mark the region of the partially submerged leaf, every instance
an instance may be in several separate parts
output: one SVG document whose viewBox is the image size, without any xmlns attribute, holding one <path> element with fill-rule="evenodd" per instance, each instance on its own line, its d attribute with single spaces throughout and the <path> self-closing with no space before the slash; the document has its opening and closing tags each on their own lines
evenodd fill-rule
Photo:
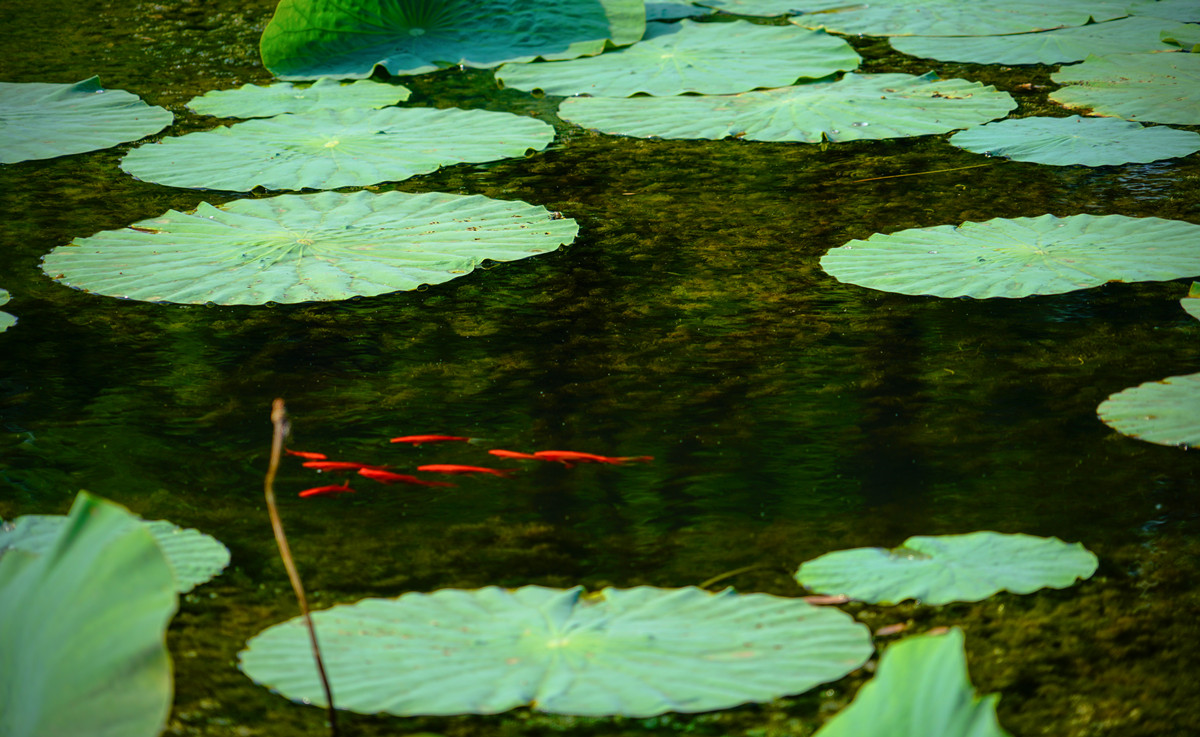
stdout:
<svg viewBox="0 0 1200 737">
<path fill-rule="evenodd" d="M 874 0 L 868 3 L 852 3 L 845 0 L 804 0 L 800 5 L 806 13 L 789 18 L 792 23 L 849 35 L 894 36 L 980 36 L 1025 33 L 1069 26 L 1081 26 L 1092 20 L 1099 22 L 1126 16 L 1128 0 L 1055 0 L 1051 3 L 1040 0 L 921 0 Z"/>
<path fill-rule="evenodd" d="M 475 195 L 384 193 L 362 191 L 349 194 L 331 192 L 237 200 L 217 208 L 204 202 L 192 213 L 168 212 L 125 229 L 102 232 L 55 249 L 42 260 L 43 271 L 66 286 L 122 298 L 179 303 L 254 304 L 336 300 L 414 289 L 424 284 L 437 284 L 469 273 L 485 260 L 510 261 L 554 250 L 574 239 L 579 229 L 574 220 L 553 216 L 543 207 Z"/>
<path fill-rule="evenodd" d="M 6 312 L 0 312 L 0 334 L 17 323 L 17 318 Z M 5 305 L 10 299 L 10 295 L 8 291 L 4 289 L 0 289 L 0 305 Z"/>
<path fill-rule="evenodd" d="M 159 132 L 173 121 L 173 114 L 162 108 L 148 105 L 135 95 L 121 90 L 106 90 L 101 88 L 98 76 L 73 84 L 15 83 L 0 82 L 0 164 L 55 157 L 103 149 Z"/>
<path fill-rule="evenodd" d="M 1151 381 L 1113 394 L 1098 406 L 1097 412 L 1101 420 L 1120 433 L 1149 442 L 1186 448 L 1200 447 L 1200 373 L 1169 377 L 1160 381 Z M 1200 319 L 1200 310 L 1188 310 L 1192 314 Z"/>
<path fill-rule="evenodd" d="M 313 613 L 337 707 L 363 713 L 386 713 L 398 715 L 496 713 L 524 705 L 546 712 L 592 716 L 613 715 L 645 717 L 668 712 L 709 711 L 801 692 L 839 678 L 862 665 L 872 650 L 868 630 L 838 610 L 765 594 L 710 593 L 701 589 L 609 588 L 588 596 L 579 588 L 564 590 L 528 586 L 517 589 L 441 590 L 431 594 L 409 593 L 395 599 L 372 599 Z M 269 628 L 252 639 L 240 654 L 240 667 L 251 678 L 296 701 L 324 703 L 303 626 L 298 618 Z"/>
<path fill-rule="evenodd" d="M 1139 123 L 1112 118 L 1089 118 L 1071 116 L 1066 118 L 1034 117 L 1003 120 L 964 130 L 950 137 L 949 142 L 953 145 L 970 151 L 1022 161 L 1061 166 L 1071 165 L 1100 166 L 1152 161 L 1187 156 L 1200 150 L 1200 134 L 1161 126 L 1144 127 Z"/>
<path fill-rule="evenodd" d="M 285 113 L 301 113 L 319 109 L 382 108 L 408 99 L 411 91 L 402 85 L 363 80 L 348 83 L 326 78 L 307 86 L 300 86 L 285 82 L 264 86 L 247 84 L 237 89 L 211 91 L 191 100 L 186 106 L 199 114 L 223 117 L 249 118 L 269 117 Z"/>
<path fill-rule="evenodd" d="M 1023 297 L 1035 294 L 1056 294 L 1100 285 L 1110 281 L 1158 281 L 1200 275 L 1200 225 L 1151 217 L 1135 218 L 1118 215 L 1097 216 L 1082 214 L 1061 218 L 1048 214 L 1033 218 L 1001 219 L 910 229 L 891 234 L 878 234 L 829 250 L 820 262 L 822 268 L 840 281 L 890 292 L 945 297 Z"/>
<path fill-rule="evenodd" d="M 1134 120 L 1171 124 L 1200 125 L 1200 96 L 1194 93 L 1200 87 L 1200 55 L 1180 52 L 1166 53 L 1117 54 L 1106 56 L 1092 56 L 1080 64 L 1066 67 L 1051 76 L 1052 80 L 1064 86 L 1050 94 L 1051 99 L 1071 109 L 1089 109 L 1095 114 Z"/>
<path fill-rule="evenodd" d="M 1042 588 L 1065 588 L 1091 576 L 1098 566 L 1097 557 L 1078 543 L 1068 544 L 1058 539 L 983 531 L 957 535 L 910 537 L 896 549 L 862 548 L 837 551 L 806 562 L 799 567 L 795 577 L 801 585 L 821 594 L 844 594 L 854 599 L 871 603 L 895 604 L 908 599 L 931 605 L 978 601 L 1004 590 L 1025 595 Z"/>
</svg>

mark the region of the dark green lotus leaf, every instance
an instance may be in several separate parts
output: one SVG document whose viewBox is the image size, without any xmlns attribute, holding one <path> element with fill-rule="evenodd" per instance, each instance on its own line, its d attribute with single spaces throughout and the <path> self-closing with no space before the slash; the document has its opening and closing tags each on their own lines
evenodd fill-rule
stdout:
<svg viewBox="0 0 1200 737">
<path fill-rule="evenodd" d="M 661 0 L 657 2 L 645 2 L 646 21 L 663 21 L 709 15 L 717 11 L 711 8 L 703 7 L 681 0 Z"/>
<path fill-rule="evenodd" d="M 409 99 L 411 91 L 402 85 L 365 80 L 345 83 L 332 79 L 321 79 L 306 87 L 284 82 L 266 86 L 248 84 L 233 90 L 215 90 L 192 99 L 186 106 L 198 113 L 222 117 L 250 118 L 269 117 L 285 113 L 302 113 L 320 109 L 381 108 Z"/>
<path fill-rule="evenodd" d="M 1049 214 L 1031 218 L 1002 219 L 910 229 L 887 235 L 878 233 L 865 240 L 855 240 L 827 252 L 820 262 L 823 269 L 840 281 L 890 292 L 947 297 L 1022 297 L 1034 294 L 1056 294 L 1100 285 L 1110 281 L 1158 281 L 1200 275 L 1200 225 L 1151 217 L 1135 218 L 1117 215 L 1097 216 L 1083 214 L 1061 218 Z"/>
<path fill-rule="evenodd" d="M 1128 12 L 1132 15 L 1144 15 L 1170 19 L 1182 22 L 1200 22 L 1200 5 L 1193 0 L 1136 0 L 1128 6 Z"/>
<path fill-rule="evenodd" d="M 909 55 L 940 60 L 988 64 L 1054 64 L 1080 61 L 1092 55 L 1170 50 L 1170 46 L 1161 39 L 1162 33 L 1175 33 L 1189 26 L 1170 20 L 1147 17 L 1129 17 L 1106 22 L 1033 33 L 970 37 L 907 36 L 889 38 L 889 43 L 896 50 Z"/>
<path fill-rule="evenodd" d="M 845 41 L 824 33 L 790 26 L 762 26 L 739 20 L 731 23 L 701 23 L 685 20 L 675 24 L 651 24 L 643 41 L 609 53 L 566 61 L 504 65 L 495 74 L 506 86 L 564 96 L 582 94 L 610 97 L 627 97 L 641 92 L 664 97 L 683 93 L 730 94 L 758 88 L 787 86 L 801 77 L 817 78 L 857 67 L 861 59 Z"/>
<path fill-rule="evenodd" d="M 1161 126 L 1144 127 L 1139 123 L 1112 118 L 1088 118 L 1073 116 L 1065 118 L 1034 117 L 997 121 L 956 133 L 948 139 L 952 145 L 977 153 L 1042 164 L 1100 166 L 1152 161 L 1187 156 L 1200 150 L 1200 134 Z"/>
<path fill-rule="evenodd" d="M 1120 54 L 1090 57 L 1081 64 L 1066 67 L 1051 76 L 1052 80 L 1064 86 L 1050 94 L 1051 99 L 1071 109 L 1090 109 L 1094 114 L 1142 121 L 1186 125 L 1200 125 L 1200 96 L 1194 93 L 1200 86 L 1200 55 L 1176 52 L 1163 53 Z"/>
<path fill-rule="evenodd" d="M 946 634 L 909 637 L 888 647 L 881 656 L 876 675 L 861 688 L 850 705 L 818 730 L 815 737 L 996 737 L 1007 737 L 1008 733 L 1000 727 L 996 713 L 997 695 L 977 696 L 969 679 L 962 630 L 954 627 Z"/>
<path fill-rule="evenodd" d="M 939 80 L 931 75 L 885 74 L 859 75 L 848 73 L 839 81 L 822 81 L 790 87 L 748 92 L 739 95 L 617 98 L 571 98 L 560 104 L 560 117 L 582 126 L 614 134 L 645 137 L 714 139 L 736 137 L 750 140 L 815 142 L 890 138 L 944 133 L 1001 117 L 1017 105 L 1009 95 L 992 87 L 959 79 Z"/>
<path fill-rule="evenodd" d="M 55 249 L 43 258 L 42 270 L 62 284 L 105 295 L 147 301 L 184 303 L 254 304 L 336 300 L 414 289 L 424 284 L 441 283 L 466 274 L 485 261 L 511 261 L 554 250 L 574 239 L 579 228 L 574 220 L 554 216 L 544 208 L 517 201 L 500 201 L 477 195 L 382 193 L 362 191 L 348 194 L 330 192 L 237 200 L 217 208 L 204 202 L 192 213 L 169 212 L 124 229 L 102 232 Z"/>
<path fill-rule="evenodd" d="M 984 36 L 1025 33 L 1086 24 L 1090 19 L 1099 22 L 1127 16 L 1128 0 L 1056 0 L 1050 3 L 1039 0 L 923 0 L 873 0 L 868 3 L 849 3 L 845 0 L 805 0 L 797 4 L 807 12 L 788 19 L 795 24 L 848 35 L 893 36 Z"/>
<path fill-rule="evenodd" d="M 363 713 L 434 714 L 498 713 L 524 704 L 546 712 L 592 716 L 615 715 L 646 717 L 667 712 L 702 712 L 803 692 L 859 668 L 872 652 L 869 632 L 842 612 L 793 599 L 760 594 L 712 593 L 700 589 L 608 588 L 596 593 L 528 586 L 512 590 L 490 587 L 472 591 L 445 589 L 430 594 L 410 593 L 395 599 L 368 599 L 312 614 L 337 707 Z M 271 627 L 253 638 L 240 654 L 241 669 L 253 679 L 293 700 L 322 705 L 322 693 L 300 618 Z"/>
<path fill-rule="evenodd" d="M 802 564 L 796 574 L 798 583 L 816 592 L 833 595 L 844 594 L 856 600 L 872 603 L 893 604 L 909 599 L 931 605 L 983 600 L 1002 590 L 1024 595 L 1043 588 L 1065 588 L 1091 576 L 1098 566 L 1097 557 L 1078 543 L 1068 544 L 1058 539 L 983 531 L 957 535 L 911 537 L 895 549 L 861 548 L 832 552 Z"/>
<path fill-rule="evenodd" d="M 1171 30 L 1162 31 L 1161 40 L 1165 43 L 1180 47 L 1184 50 L 1194 53 L 1200 51 L 1200 25 L 1193 23 L 1179 25 Z"/>
<path fill-rule="evenodd" d="M 17 323 L 17 318 L 6 312 L 0 312 L 0 334 Z M 6 290 L 0 288 L 0 305 L 6 304 L 10 299 L 10 293 Z"/>
<path fill-rule="evenodd" d="M 73 84 L 19 83 L 0 82 L 0 164 L 48 158 L 103 149 L 154 134 L 172 123 L 173 115 L 163 108 L 148 105 L 135 95 L 121 90 L 106 90 L 101 88 L 98 76 Z"/>
<path fill-rule="evenodd" d="M 483 162 L 524 155 L 529 150 L 541 150 L 554 139 L 554 127 L 530 117 L 482 110 L 419 108 L 387 108 L 383 109 L 318 110 L 303 114 L 285 114 L 170 138 L 135 148 L 120 163 L 121 168 L 138 179 L 179 187 L 241 191 L 262 187 L 273 190 L 328 189 L 402 180 L 462 162 Z"/>
<path fill-rule="evenodd" d="M 1122 434 L 1153 443 L 1189 448 L 1200 447 L 1200 374 L 1189 374 L 1148 382 L 1113 394 L 1099 405 L 1097 412 L 1101 420 Z"/>
<path fill-rule="evenodd" d="M 1187 296 L 1181 301 L 1181 305 L 1188 314 L 1200 321 L 1200 283 L 1194 281 Z"/>
<path fill-rule="evenodd" d="M 318 77 L 365 78 L 378 64 L 394 75 L 420 74 L 455 65 L 484 68 L 539 58 L 566 59 L 601 53 L 607 40 L 621 46 L 640 40 L 646 26 L 643 0 L 557 0 L 553 3 L 533 3 L 522 0 L 478 0 L 469 3 L 456 0 L 281 0 L 261 37 L 260 50 L 264 65 L 281 79 L 313 79 Z"/>
<path fill-rule="evenodd" d="M 141 523 L 153 536 L 173 573 L 176 592 L 185 593 L 218 575 L 229 564 L 230 554 L 224 545 L 210 536 L 193 529 L 183 529 L 167 521 L 146 521 L 131 518 L 129 524 Z M 26 515 L 13 520 L 11 530 L 0 530 L 0 548 L 17 549 L 36 554 L 44 554 L 51 550 L 68 518 L 60 515 Z"/>
<path fill-rule="evenodd" d="M 0 552 L 0 732 L 7 737 L 86 735 L 90 737 L 150 737 L 163 731 L 172 701 L 172 677 L 164 633 L 177 605 L 172 572 L 150 533 L 119 506 L 81 492 L 49 550 L 42 556 L 15 548 Z"/>
</svg>

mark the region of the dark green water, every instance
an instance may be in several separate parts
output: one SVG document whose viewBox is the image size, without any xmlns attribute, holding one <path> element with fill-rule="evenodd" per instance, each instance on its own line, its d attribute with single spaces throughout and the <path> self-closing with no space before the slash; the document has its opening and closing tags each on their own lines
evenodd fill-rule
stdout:
<svg viewBox="0 0 1200 737">
<path fill-rule="evenodd" d="M 1188 282 L 1107 286 L 1060 296 L 981 301 L 905 297 L 837 283 L 816 264 L 827 249 L 878 232 L 998 217 L 1090 213 L 1200 220 L 1200 160 L 1093 169 L 993 161 L 961 171 L 862 181 L 982 163 L 937 137 L 817 146 L 744 142 L 653 142 L 594 135 L 555 119 L 556 100 L 496 89 L 488 72 L 454 70 L 411 80 L 412 105 L 481 107 L 536 115 L 559 126 L 553 147 L 528 159 L 457 168 L 378 188 L 479 194 L 545 205 L 581 222 L 580 239 L 557 253 L 497 266 L 428 290 L 342 303 L 250 308 L 206 308 L 122 302 L 53 285 L 37 268 L 40 257 L 58 244 L 177 209 L 234 198 L 135 182 L 116 167 L 128 148 L 0 167 L 0 280 L 21 323 L 0 337 L 0 517 L 65 511 L 79 488 L 216 536 L 233 550 L 232 569 L 186 598 L 171 630 L 178 694 L 169 735 L 321 735 L 323 714 L 261 690 L 234 668 L 236 653 L 249 636 L 296 613 L 261 502 L 273 397 L 287 399 L 298 448 L 380 463 L 479 462 L 487 457 L 473 446 L 401 448 L 386 443 L 394 435 L 437 431 L 483 437 L 506 449 L 571 448 L 607 454 L 656 456 L 653 464 L 623 468 L 531 468 L 516 480 L 468 479 L 437 493 L 362 487 L 354 498 L 296 500 L 314 478 L 292 462 L 278 483 L 294 549 L 317 606 L 446 587 L 690 585 L 744 565 L 763 566 L 726 581 L 742 590 L 797 595 L 790 573 L 803 560 L 843 547 L 897 544 L 908 536 L 989 529 L 1079 540 L 1102 557 L 1098 576 L 1075 588 L 945 607 L 852 608 L 866 623 L 965 627 L 973 679 L 982 691 L 999 691 L 1001 721 L 1014 735 L 1200 735 L 1195 664 L 1200 606 L 1197 457 L 1117 435 L 1094 417 L 1107 395 L 1144 381 L 1200 371 L 1200 326 L 1178 307 Z M 26 2 L 0 5 L 0 81 L 68 83 L 92 76 L 176 112 L 172 134 L 213 125 L 182 107 L 196 93 L 270 79 L 257 62 L 256 42 L 273 2 Z M 345 715 L 351 734 L 542 735 L 809 735 L 864 679 L 856 674 L 817 693 L 716 714 L 640 720 L 583 720 L 519 711 L 502 716 L 406 720 Z M 884 43 L 857 41 L 867 71 L 935 71 L 1012 89 L 1025 114 L 1062 112 L 1045 99 L 1048 69 L 936 64 L 898 57 Z"/>
</svg>

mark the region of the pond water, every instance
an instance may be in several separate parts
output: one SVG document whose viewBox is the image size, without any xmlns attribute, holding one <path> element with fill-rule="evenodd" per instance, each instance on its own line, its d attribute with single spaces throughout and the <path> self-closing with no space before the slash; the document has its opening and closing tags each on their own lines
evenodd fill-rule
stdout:
<svg viewBox="0 0 1200 737">
<path fill-rule="evenodd" d="M 262 504 L 273 397 L 288 401 L 296 448 L 411 468 L 419 462 L 479 463 L 489 457 L 473 445 L 396 447 L 389 437 L 433 431 L 487 438 L 489 448 L 572 448 L 610 455 L 652 455 L 653 463 L 623 467 L 526 467 L 516 479 L 462 478 L 453 489 L 414 491 L 361 484 L 357 496 L 300 500 L 293 493 L 320 480 L 290 461 L 277 481 L 285 522 L 314 606 L 449 587 L 695 585 L 733 569 L 755 566 L 721 581 L 742 590 L 799 595 L 791 574 L 801 561 L 847 546 L 894 546 L 910 535 L 995 530 L 1078 540 L 1101 557 L 1098 575 L 1075 588 L 940 607 L 847 607 L 871 626 L 911 620 L 914 632 L 945 624 L 964 627 L 973 681 L 984 692 L 1000 692 L 1000 720 L 1013 735 L 1200 735 L 1195 668 L 1200 603 L 1197 456 L 1121 436 L 1096 420 L 1095 407 L 1110 394 L 1145 381 L 1200 371 L 1199 326 L 1178 307 L 1189 281 L 1106 286 L 1057 296 L 982 301 L 899 296 L 838 283 L 817 266 L 826 250 L 872 233 L 990 218 L 1088 213 L 1200 220 L 1200 159 L 1086 169 L 987 160 L 947 145 L 944 136 L 831 145 L 648 141 L 592 134 L 555 118 L 557 100 L 497 88 L 489 72 L 453 70 L 402 81 L 415 90 L 407 105 L 463 106 L 530 114 L 556 125 L 560 137 L 547 151 L 522 159 L 455 168 L 374 189 L 478 194 L 539 204 L 580 221 L 580 238 L 557 252 L 484 270 L 429 289 L 337 303 L 263 307 L 149 305 L 87 294 L 51 283 L 38 269 L 39 258 L 56 245 L 162 213 L 240 197 L 135 182 L 116 167 L 129 147 L 0 167 L 0 282 L 20 323 L 0 338 L 0 517 L 64 512 L 80 488 L 215 536 L 233 550 L 231 569 L 186 597 L 169 633 L 178 691 L 168 735 L 322 735 L 323 712 L 286 701 L 253 684 L 235 668 L 236 654 L 251 634 L 297 613 Z M 182 106 L 197 93 L 269 80 L 255 49 L 273 2 L 42 1 L 0 7 L 0 80 L 70 83 L 92 76 L 176 113 L 172 134 L 214 126 Z M 633 719 L 575 719 L 522 710 L 499 716 L 413 719 L 345 715 L 348 734 L 808 735 L 849 700 L 867 675 L 860 673 L 807 695 L 707 715 Z M 927 72 L 980 81 L 1014 92 L 1021 115 L 1064 112 L 1046 100 L 1051 68 L 938 64 L 899 56 L 881 41 L 854 39 L 867 71 Z"/>
</svg>

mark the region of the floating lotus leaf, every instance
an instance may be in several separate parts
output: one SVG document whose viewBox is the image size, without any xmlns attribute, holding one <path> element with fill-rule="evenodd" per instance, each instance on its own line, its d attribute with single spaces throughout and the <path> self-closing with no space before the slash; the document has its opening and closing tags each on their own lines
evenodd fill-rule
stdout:
<svg viewBox="0 0 1200 737">
<path fill-rule="evenodd" d="M 682 0 L 662 0 L 658 2 L 645 2 L 646 21 L 660 21 L 709 15 L 717 11 L 711 8 L 702 7 Z"/>
<path fill-rule="evenodd" d="M 1187 125 L 1200 124 L 1200 96 L 1194 92 L 1200 88 L 1200 55 L 1178 52 L 1164 53 L 1120 54 L 1090 57 L 1081 64 L 1066 67 L 1051 76 L 1052 80 L 1064 86 L 1050 94 L 1051 99 L 1071 109 L 1091 109 L 1095 114 L 1143 121 Z"/>
<path fill-rule="evenodd" d="M 1189 374 L 1148 382 L 1113 394 L 1100 404 L 1097 411 L 1101 420 L 1122 434 L 1153 443 L 1183 447 L 1200 447 L 1200 374 Z"/>
<path fill-rule="evenodd" d="M 876 675 L 861 688 L 850 706 L 837 714 L 816 733 L 816 737 L 1008 737 L 1000 726 L 995 712 L 998 695 L 976 696 L 968 676 L 963 633 L 958 627 L 943 635 L 925 635 L 907 638 L 888 647 L 881 656 Z"/>
<path fill-rule="evenodd" d="M 1200 134 L 1161 126 L 1144 127 L 1139 123 L 1112 118 L 1088 118 L 1073 116 L 1065 118 L 1034 117 L 997 121 L 956 133 L 948 139 L 952 145 L 977 153 L 1042 164 L 1100 166 L 1152 161 L 1186 156 L 1200 150 Z"/>
<path fill-rule="evenodd" d="M 262 187 L 269 189 L 330 189 L 402 180 L 452 164 L 490 161 L 545 148 L 555 136 L 552 126 L 530 117 L 478 110 L 419 108 L 318 110 L 300 115 L 285 114 L 170 138 L 134 149 L 120 163 L 122 169 L 139 179 L 179 187 L 241 191 Z"/>
<path fill-rule="evenodd" d="M 868 631 L 839 610 L 808 605 L 805 601 L 760 594 L 711 593 L 700 589 L 608 588 L 589 596 L 578 587 L 567 590 L 528 586 L 517 589 L 441 590 L 430 594 L 410 593 L 395 599 L 369 599 L 312 614 L 337 707 L 363 713 L 432 714 L 498 713 L 524 704 L 549 713 L 645 717 L 667 712 L 702 712 L 803 692 L 856 670 L 873 651 Z M 322 693 L 300 618 L 271 627 L 250 640 L 240 655 L 241 669 L 254 680 L 294 700 L 322 705 Z"/>
<path fill-rule="evenodd" d="M 1170 46 L 1161 39 L 1162 33 L 1175 33 L 1189 26 L 1170 20 L 1146 17 L 1129 17 L 1106 22 L 1033 33 L 970 37 L 907 36 L 889 38 L 889 43 L 896 51 L 919 57 L 950 61 L 990 64 L 1054 64 L 1080 61 L 1093 54 L 1102 54 L 1169 50 Z"/>
<path fill-rule="evenodd" d="M 0 734 L 10 737 L 85 735 L 89 737 L 150 737 L 163 731 L 172 701 L 172 677 L 164 633 L 178 603 L 171 571 L 150 533 L 119 506 L 81 492 L 49 550 L 43 556 L 12 548 L 0 554 Z"/>
<path fill-rule="evenodd" d="M 1043 588 L 1064 588 L 1074 585 L 1077 578 L 1086 579 L 1094 573 L 1098 564 L 1096 556 L 1077 543 L 1069 544 L 1058 539 L 984 531 L 957 535 L 911 537 L 896 549 L 864 548 L 836 551 L 803 563 L 795 575 L 798 583 L 816 592 L 833 595 L 841 594 L 869 603 L 895 604 L 908 599 L 931 605 L 983 600 L 1002 590 L 1024 595 Z"/>
<path fill-rule="evenodd" d="M 17 318 L 6 312 L 0 312 L 0 334 L 17 323 Z M 0 289 L 0 305 L 4 305 L 10 300 L 10 296 L 8 290 Z"/>
<path fill-rule="evenodd" d="M 378 64 L 394 75 L 420 74 L 455 65 L 486 68 L 537 58 L 566 59 L 601 53 L 607 40 L 621 46 L 639 40 L 645 29 L 645 12 L 642 0 L 557 0 L 553 3 L 531 3 L 524 0 L 477 0 L 471 3 L 454 0 L 281 0 L 259 43 L 264 65 L 281 79 L 311 79 L 319 77 L 360 78 L 369 76 Z"/>
<path fill-rule="evenodd" d="M 554 219 L 547 209 L 517 201 L 499 201 L 476 195 L 384 193 L 359 192 L 348 194 L 330 192 L 233 201 L 219 208 L 204 202 L 190 214 L 172 211 L 121 230 L 105 231 L 57 248 L 43 258 L 42 270 L 62 284 L 110 296 L 157 302 L 235 304 L 293 303 L 376 295 L 444 282 L 468 273 L 485 260 L 510 261 L 550 251 L 573 241 L 579 228 L 573 219 Z"/>
<path fill-rule="evenodd" d="M 304 88 L 287 82 L 265 86 L 248 84 L 234 90 L 214 90 L 193 99 L 186 105 L 196 113 L 221 117 L 249 118 L 269 117 L 285 113 L 302 113 L 320 109 L 381 108 L 409 99 L 411 90 L 400 85 L 364 80 L 346 83 L 331 79 L 322 79 Z"/>
<path fill-rule="evenodd" d="M 1188 314 L 1200 321 L 1200 283 L 1193 282 L 1187 296 L 1181 301 L 1181 305 Z"/>
<path fill-rule="evenodd" d="M 943 133 L 992 120 L 1017 107 L 1011 96 L 992 87 L 959 79 L 939 80 L 931 75 L 885 74 L 859 75 L 848 73 L 839 81 L 821 81 L 797 86 L 749 92 L 738 95 L 616 98 L 572 98 L 560 104 L 560 117 L 582 126 L 616 134 L 646 137 L 718 139 L 732 136 L 751 140 L 816 142 L 890 138 Z"/>
<path fill-rule="evenodd" d="M 1127 7 L 1130 15 L 1144 15 L 1170 19 L 1182 22 L 1200 22 L 1200 5 L 1193 0 L 1136 0 Z"/>
<path fill-rule="evenodd" d="M 726 13 L 747 16 L 770 17 L 797 14 L 801 6 L 808 7 L 813 4 L 805 0 L 698 0 L 697 4 L 707 6 Z"/>
<path fill-rule="evenodd" d="M 1200 225 L 1151 217 L 1135 218 L 1117 215 L 1097 216 L 1083 214 L 1061 218 L 1048 214 L 1033 218 L 998 219 L 904 230 L 893 234 L 874 234 L 866 240 L 855 240 L 827 252 L 820 262 L 823 269 L 840 281 L 890 292 L 947 297 L 1022 297 L 1034 294 L 1055 294 L 1096 286 L 1111 281 L 1157 281 L 1200 275 Z"/>
<path fill-rule="evenodd" d="M 155 133 L 171 124 L 174 115 L 162 108 L 148 105 L 135 95 L 123 90 L 102 90 L 98 76 L 73 84 L 19 83 L 0 82 L 0 163 L 10 163 L 61 156 L 103 149 Z"/>
<path fill-rule="evenodd" d="M 167 521 L 150 521 L 131 519 L 130 524 L 140 522 L 152 535 L 165 557 L 174 577 L 176 592 L 185 593 L 218 575 L 228 564 L 231 555 L 224 545 L 210 536 L 193 529 L 183 529 Z M 36 554 L 45 554 L 51 550 L 68 518 L 60 515 L 25 515 L 13 521 L 13 529 L 0 532 L 0 548 L 17 549 Z"/>
<path fill-rule="evenodd" d="M 850 3 L 845 0 L 805 0 L 798 3 L 807 12 L 788 19 L 799 25 L 850 35 L 858 34 L 876 36 L 983 36 L 1024 33 L 1070 26 L 1081 26 L 1092 20 L 1099 22 L 1127 16 L 1127 0 L 1056 0 L 1050 3 L 1039 0 L 922 0 L 873 0 L 869 3 Z"/>
<path fill-rule="evenodd" d="M 1170 30 L 1164 30 L 1161 34 L 1161 40 L 1165 43 L 1180 47 L 1184 50 L 1195 53 L 1200 49 L 1200 25 L 1192 23 L 1189 24 L 1181 24 Z"/>
<path fill-rule="evenodd" d="M 824 33 L 790 26 L 762 26 L 743 21 L 728 23 L 701 23 L 685 20 L 675 24 L 650 24 L 643 41 L 613 52 L 567 61 L 504 65 L 495 74 L 506 86 L 526 90 L 540 89 L 549 94 L 623 97 L 642 92 L 663 97 L 690 92 L 713 94 L 736 93 L 762 87 L 779 87 L 791 84 L 799 77 L 824 77 L 837 71 L 855 69 L 862 60 L 845 41 Z"/>
</svg>

